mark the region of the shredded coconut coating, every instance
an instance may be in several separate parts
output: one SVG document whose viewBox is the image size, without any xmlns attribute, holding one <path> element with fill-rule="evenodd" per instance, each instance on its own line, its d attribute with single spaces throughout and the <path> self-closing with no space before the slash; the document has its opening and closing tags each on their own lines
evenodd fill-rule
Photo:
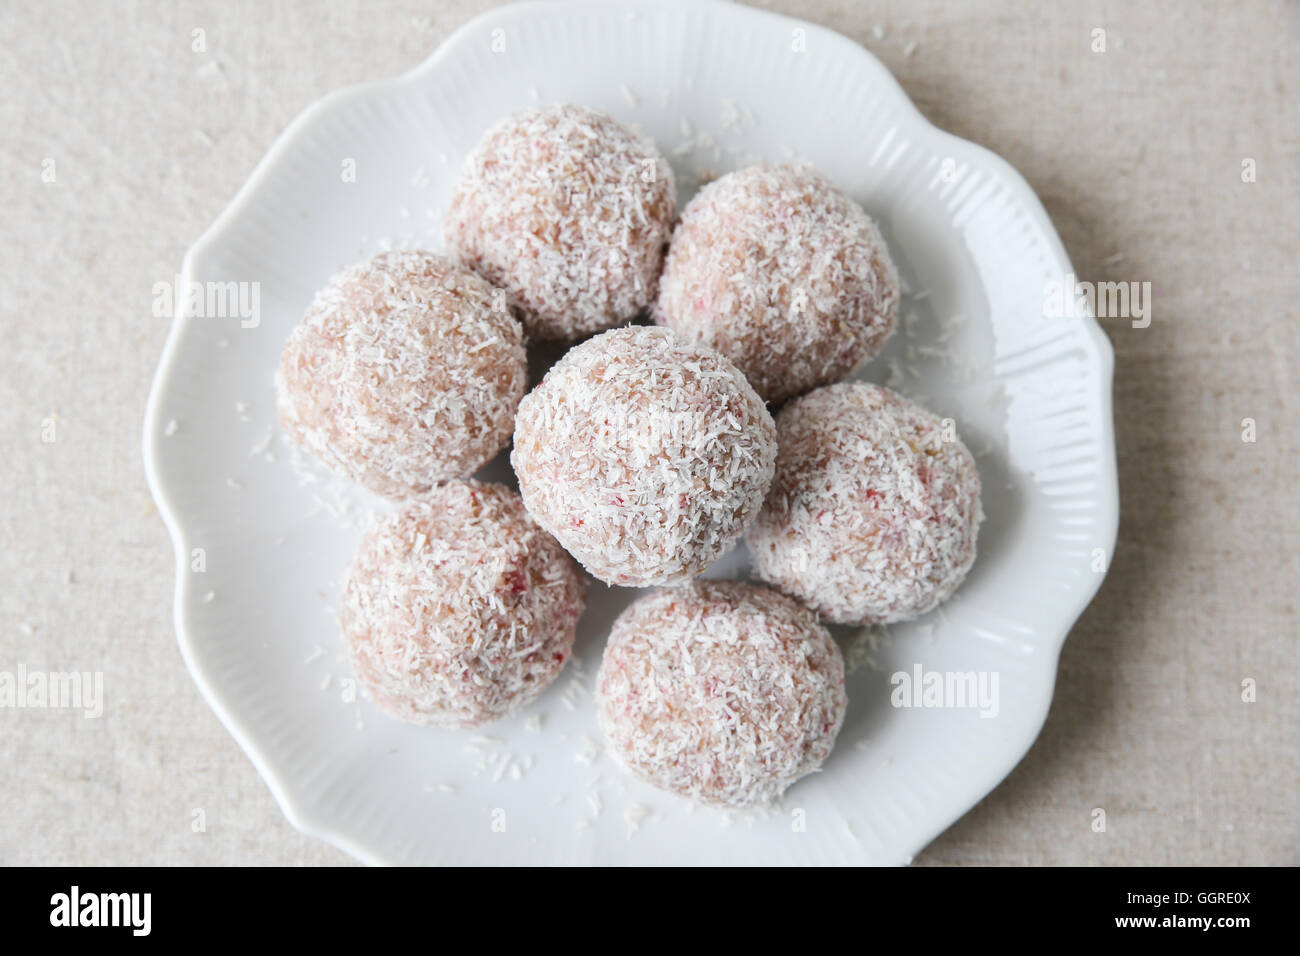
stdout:
<svg viewBox="0 0 1300 956">
<path fill-rule="evenodd" d="M 597 683 L 597 713 L 608 752 L 626 771 L 652 785 L 716 807 L 743 807 L 774 803 L 793 782 L 819 768 L 832 749 L 845 715 L 844 663 L 837 645 L 811 612 L 774 590 L 736 582 L 700 582 L 681 588 L 661 590 L 634 603 L 616 620 L 603 659 Z"/>
<path fill-rule="evenodd" d="M 448 250 L 461 261 L 507 291 L 531 338 L 570 340 L 629 322 L 652 303 L 677 207 L 672 170 L 651 140 L 639 135 L 603 113 L 569 104 L 515 113 L 491 128 L 467 159 L 452 195 L 443 229 Z"/>
<path fill-rule="evenodd" d="M 686 207 L 671 241 L 654 311 L 655 320 L 693 340 L 714 347 L 733 361 L 765 400 L 776 404 L 816 387 L 843 380 L 878 353 L 896 325 L 900 293 L 899 278 L 878 227 L 860 206 L 807 165 L 754 166 L 723 176 L 701 189 Z"/>
<path fill-rule="evenodd" d="M 702 571 L 736 543 L 757 514 L 772 477 L 776 452 L 776 429 L 767 408 L 737 369 L 718 352 L 681 340 L 669 330 L 653 327 L 629 327 L 606 332 L 570 350 L 520 404 L 511 459 L 528 512 L 596 577 L 609 584 L 638 587 L 682 582 Z"/>
<path fill-rule="evenodd" d="M 913 402 L 881 386 L 853 383 L 824 387 L 788 404 L 777 417 L 780 450 L 772 488 L 760 516 L 746 537 L 758 577 L 808 605 L 829 621 L 854 625 L 906 621 L 929 611 L 954 593 L 974 562 L 979 523 L 983 520 L 979 477 L 974 458 L 954 433 L 944 434 L 943 420 Z"/>
<path fill-rule="evenodd" d="M 378 518 L 364 535 L 344 585 L 339 619 L 354 671 L 366 692 L 384 712 L 408 722 L 445 727 L 474 727 L 493 721 L 533 701 L 558 676 L 571 652 L 577 622 L 584 608 L 584 586 L 577 565 L 527 514 L 517 494 L 502 485 L 453 480 L 406 504 L 400 512 Z"/>
<path fill-rule="evenodd" d="M 498 453 L 509 441 L 518 404 L 527 386 L 523 329 L 505 305 L 504 295 L 480 277 L 440 257 L 421 251 L 387 252 L 342 271 L 318 294 L 284 347 L 277 376 L 279 420 L 288 436 L 335 472 L 389 498 L 404 498 L 424 491 L 437 481 L 468 476 Z"/>
</svg>

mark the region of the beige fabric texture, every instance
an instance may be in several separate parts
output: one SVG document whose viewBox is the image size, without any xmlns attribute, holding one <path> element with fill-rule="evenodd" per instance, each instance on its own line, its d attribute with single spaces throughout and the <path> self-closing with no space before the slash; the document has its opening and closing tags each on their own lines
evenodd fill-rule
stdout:
<svg viewBox="0 0 1300 956">
<path fill-rule="evenodd" d="M 1300 539 L 1296 367 L 1300 360 L 1299 177 L 1300 5 L 1277 2 L 874 2 L 772 0 L 763 5 L 834 28 L 874 50 L 936 125 L 993 149 L 1020 170 L 1045 203 L 1083 279 L 1151 282 L 1151 327 L 1105 322 L 1116 351 L 1115 409 L 1123 506 L 1119 545 L 1104 586 L 1065 644 L 1051 713 L 1038 743 L 1005 782 L 917 858 L 917 864 L 1293 864 L 1300 861 L 1296 613 Z M 288 121 L 324 94 L 348 84 L 395 75 L 419 62 L 487 0 L 119 4 L 52 2 L 6 5 L 0 20 L 0 233 L 0 427 L 4 440 L 0 510 L 0 669 L 103 670 L 106 712 L 96 721 L 62 710 L 0 709 L 0 864 L 346 864 L 348 856 L 293 831 L 247 760 L 202 701 L 176 650 L 171 622 L 172 548 L 143 482 L 140 446 L 142 409 L 169 323 L 151 315 L 152 286 L 177 272 L 185 248 L 214 220 Z M 1106 30 L 1106 52 L 1091 51 L 1093 30 Z M 192 52 L 193 30 L 205 30 L 206 53 Z M 1242 441 L 1244 418 L 1255 420 L 1257 441 Z M 1106 810 L 1106 832 L 1093 831 L 1094 808 Z M 1244 679 L 1255 680 L 1257 700 L 1242 701 Z M 41 441 L 50 418 L 58 440 Z"/>
</svg>

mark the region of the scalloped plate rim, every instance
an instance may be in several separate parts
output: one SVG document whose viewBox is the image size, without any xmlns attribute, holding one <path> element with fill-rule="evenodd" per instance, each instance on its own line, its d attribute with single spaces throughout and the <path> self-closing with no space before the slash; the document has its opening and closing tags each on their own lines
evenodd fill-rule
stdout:
<svg viewBox="0 0 1300 956">
<path fill-rule="evenodd" d="M 159 437 L 162 433 L 162 407 L 187 326 L 192 320 L 179 314 L 173 318 L 148 396 L 143 425 L 143 454 L 147 484 L 173 544 L 175 572 L 173 615 L 181 655 L 203 698 L 254 765 L 290 824 L 305 835 L 326 841 L 364 863 L 383 866 L 395 862 L 336 825 L 314 817 L 300 803 L 290 782 L 265 753 L 256 735 L 244 727 L 231 703 L 196 663 L 193 649 L 197 639 L 183 621 L 189 595 L 186 560 L 189 550 L 184 522 L 160 473 Z M 471 33 L 540 8 L 571 13 L 584 8 L 611 9 L 606 0 L 527 0 L 487 10 L 456 28 L 423 62 L 395 77 L 358 83 L 329 93 L 301 111 L 279 135 L 230 202 L 187 251 L 181 267 L 181 281 L 187 284 L 195 273 L 195 265 L 250 202 L 281 159 L 317 120 L 348 102 L 399 88 L 434 72 Z M 870 50 L 834 30 L 810 22 L 724 0 L 671 0 L 655 5 L 656 13 L 667 8 L 726 8 L 745 16 L 797 26 L 845 48 L 884 83 L 884 95 L 903 105 L 917 132 L 970 154 L 1006 184 L 1040 228 L 1063 272 L 1072 270 L 1066 249 L 1036 193 L 1014 167 L 990 149 L 938 128 L 922 114 L 887 67 Z M 1060 653 L 1075 623 L 1101 587 L 1106 574 L 1099 574 L 1091 588 L 1081 588 L 1074 602 L 1062 614 L 1060 631 L 1042 655 L 1042 678 L 1050 687 L 1034 720 L 1023 722 L 1015 744 L 1006 749 L 1015 756 L 985 775 L 987 783 L 970 789 L 977 795 L 916 844 L 905 863 L 992 792 L 1016 768 L 1039 735 L 1050 711 Z M 1111 343 L 1094 316 L 1082 318 L 1095 362 L 1101 425 L 1098 454 L 1099 506 L 1107 508 L 1099 523 L 1099 539 L 1109 555 L 1118 537 L 1119 505 L 1112 395 L 1114 360 Z"/>
</svg>

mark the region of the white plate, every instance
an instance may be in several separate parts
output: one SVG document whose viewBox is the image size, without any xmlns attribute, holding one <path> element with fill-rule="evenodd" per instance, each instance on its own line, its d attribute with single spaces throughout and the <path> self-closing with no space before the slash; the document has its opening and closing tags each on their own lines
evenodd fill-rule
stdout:
<svg viewBox="0 0 1300 956">
<path fill-rule="evenodd" d="M 1093 319 L 1044 318 L 1044 290 L 1072 270 L 1055 231 L 1031 190 L 1003 160 L 928 125 L 875 57 L 831 31 L 727 2 L 562 2 L 505 6 L 464 26 L 421 66 L 403 77 L 329 95 L 291 124 L 226 211 L 185 257 L 184 284 L 258 283 L 259 322 L 227 306 L 224 316 L 176 318 L 150 398 L 144 435 L 148 478 L 177 550 L 176 622 L 182 653 L 201 691 L 258 768 L 292 823 L 366 861 L 418 863 L 903 863 L 988 793 L 1024 755 L 1046 718 L 1059 651 L 1070 627 L 1097 589 L 1115 540 L 1118 508 L 1111 406 L 1112 351 Z M 624 778 L 591 744 L 598 740 L 589 692 L 609 623 L 635 592 L 592 586 L 576 649 L 586 676 L 570 668 L 533 708 L 487 731 L 497 742 L 397 723 L 342 694 L 348 676 L 331 610 L 369 498 L 326 481 L 306 486 L 274 422 L 273 371 L 282 343 L 315 291 L 338 268 L 393 244 L 438 246 L 439 213 L 460 160 L 490 122 L 538 102 L 572 101 L 604 109 L 653 135 L 674 163 L 687 196 L 701 168 L 722 172 L 757 159 L 808 158 L 877 216 L 911 291 L 902 305 L 907 327 L 863 376 L 878 382 L 902 372 L 901 390 L 954 417 L 980 465 L 987 516 L 973 573 L 955 598 L 928 619 L 895 628 L 850 680 L 850 708 L 837 748 L 822 773 L 797 784 L 775 814 L 733 816 L 701 810 Z M 986 719 L 971 709 L 895 708 L 889 675 L 919 666 L 927 672 L 997 672 L 999 715 Z M 747 557 L 737 551 L 710 574 L 743 570 Z M 337 501 L 361 503 L 336 516 Z"/>
</svg>

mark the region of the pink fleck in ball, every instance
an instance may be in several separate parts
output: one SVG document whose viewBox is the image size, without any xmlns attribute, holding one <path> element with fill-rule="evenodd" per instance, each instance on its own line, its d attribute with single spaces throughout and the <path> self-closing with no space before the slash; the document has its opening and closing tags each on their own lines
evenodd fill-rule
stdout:
<svg viewBox="0 0 1300 956">
<path fill-rule="evenodd" d="M 715 348 L 734 361 L 765 401 L 778 403 L 816 387 L 842 380 L 877 354 L 895 327 L 900 293 L 898 275 L 876 224 L 855 202 L 806 165 L 753 166 L 721 177 L 703 188 L 686 207 L 671 241 L 654 311 L 655 319 L 690 339 Z"/>
<path fill-rule="evenodd" d="M 584 586 L 574 561 L 529 518 L 516 494 L 502 485 L 453 480 L 408 503 L 398 512 L 380 518 L 366 531 L 346 578 L 339 621 L 356 675 L 369 696 L 387 714 L 409 722 L 444 727 L 472 727 L 493 721 L 532 702 L 559 674 L 571 652 L 577 622 L 584 608 Z"/>
<path fill-rule="evenodd" d="M 934 608 L 956 590 L 974 562 L 979 523 L 983 520 L 979 476 L 974 459 L 955 434 L 955 426 L 885 387 L 851 382 L 819 389 L 789 404 L 777 417 L 779 452 L 771 492 L 747 539 L 759 578 L 805 603 L 829 621 L 845 624 L 886 623 L 910 620 Z"/>
<path fill-rule="evenodd" d="M 577 106 L 560 105 L 513 114 L 489 129 L 466 161 L 452 195 L 443 230 L 448 250 L 461 261 L 507 291 L 531 339 L 570 340 L 629 322 L 652 302 L 676 210 L 673 173 L 654 144 L 603 113 Z"/>
<path fill-rule="evenodd" d="M 467 477 L 497 454 L 509 441 L 516 407 L 526 388 L 527 374 L 522 328 L 506 307 L 504 294 L 477 275 L 425 251 L 387 252 L 342 271 L 319 293 L 284 347 L 277 376 L 279 420 L 287 435 L 337 473 L 387 497 L 401 498 L 422 492 L 441 479 Z"/>
<path fill-rule="evenodd" d="M 839 648 L 811 612 L 774 590 L 736 582 L 699 582 L 685 587 L 661 590 L 635 602 L 616 620 L 604 654 L 597 685 L 597 714 L 608 752 L 624 770 L 656 787 L 718 807 L 742 807 L 774 803 L 792 783 L 819 768 L 832 749 L 845 715 L 844 663 Z"/>
<path fill-rule="evenodd" d="M 629 327 L 604 333 L 570 350 L 520 404 L 511 459 L 528 512 L 596 577 L 615 586 L 646 586 L 687 581 L 732 547 L 758 512 L 771 478 L 776 452 L 774 424 L 764 404 L 733 364 L 712 350 L 683 341 L 669 330 L 652 327 Z"/>
</svg>

